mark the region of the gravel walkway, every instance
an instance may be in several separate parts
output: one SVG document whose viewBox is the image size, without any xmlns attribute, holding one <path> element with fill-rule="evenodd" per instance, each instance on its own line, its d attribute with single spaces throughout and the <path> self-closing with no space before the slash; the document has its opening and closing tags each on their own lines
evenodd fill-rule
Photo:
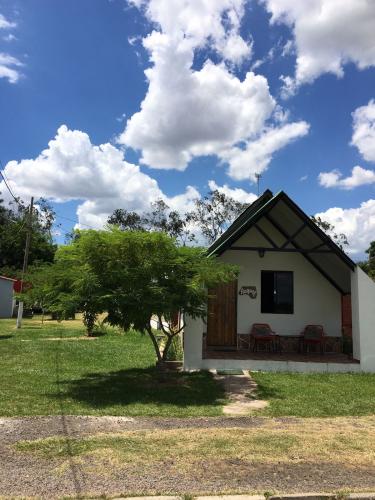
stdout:
<svg viewBox="0 0 375 500">
<path fill-rule="evenodd" d="M 214 460 L 198 463 L 193 475 L 181 472 L 167 457 L 157 465 L 151 464 L 140 470 L 134 464 L 123 464 L 117 467 L 110 462 L 100 473 L 93 473 L 89 462 L 84 459 L 55 459 L 37 457 L 31 453 L 19 453 L 12 445 L 21 440 L 30 440 L 52 436 L 65 436 L 68 444 L 71 437 L 140 429 L 211 428 L 239 428 L 262 427 L 268 419 L 259 417 L 167 419 L 151 418 L 99 417 L 80 417 L 68 416 L 64 417 L 0 418 L 0 495 L 7 498 L 18 496 L 51 499 L 71 495 L 75 498 L 89 498 L 101 495 L 116 496 L 138 494 L 166 494 L 234 492 L 243 493 L 259 491 L 337 491 L 344 488 L 356 489 L 375 488 L 375 471 L 369 468 L 347 469 L 344 464 L 340 466 L 327 463 L 306 463 L 267 465 L 251 464 L 244 459 Z M 282 425 L 299 419 L 275 419 Z"/>
</svg>

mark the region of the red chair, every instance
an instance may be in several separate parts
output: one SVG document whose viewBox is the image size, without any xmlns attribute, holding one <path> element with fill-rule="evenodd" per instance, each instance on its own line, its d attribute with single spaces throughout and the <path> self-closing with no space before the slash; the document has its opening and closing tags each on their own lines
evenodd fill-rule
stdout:
<svg viewBox="0 0 375 500">
<path fill-rule="evenodd" d="M 324 354 L 325 350 L 325 340 L 326 336 L 322 325 L 307 325 L 301 333 L 301 337 L 302 349 L 303 351 L 308 352 L 308 348 L 310 345 L 319 346 L 321 354 Z"/>
<path fill-rule="evenodd" d="M 250 335 L 251 340 L 252 338 L 253 344 L 253 352 L 257 351 L 259 344 L 267 345 L 267 350 L 274 351 L 277 349 L 279 337 L 271 328 L 269 324 L 261 323 L 254 323 L 251 330 Z"/>
</svg>

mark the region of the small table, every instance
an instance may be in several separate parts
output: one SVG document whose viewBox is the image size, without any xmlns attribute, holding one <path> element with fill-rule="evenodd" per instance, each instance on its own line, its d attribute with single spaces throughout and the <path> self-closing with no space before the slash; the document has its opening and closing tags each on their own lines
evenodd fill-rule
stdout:
<svg viewBox="0 0 375 500">
<path fill-rule="evenodd" d="M 300 353 L 301 351 L 303 337 L 299 334 L 288 334 L 286 335 L 280 335 L 279 338 L 280 348 L 280 352 L 281 352 L 284 350 L 282 344 L 282 339 L 284 339 L 289 340 L 287 339 L 294 340 L 292 339 L 297 340 L 297 349 L 296 351 L 283 351 L 285 352 L 296 352 Z"/>
<path fill-rule="evenodd" d="M 258 344 L 257 340 L 261 342 L 265 338 L 269 339 L 269 337 L 272 337 L 272 345 L 274 352 L 281 352 L 280 336 L 278 334 L 274 334 L 269 336 L 264 336 L 259 335 L 259 336 L 249 333 L 237 333 L 237 350 L 241 350 L 242 345 L 245 344 L 245 345 L 249 351 L 252 345 L 252 338 L 253 340 L 253 349 Z"/>
</svg>

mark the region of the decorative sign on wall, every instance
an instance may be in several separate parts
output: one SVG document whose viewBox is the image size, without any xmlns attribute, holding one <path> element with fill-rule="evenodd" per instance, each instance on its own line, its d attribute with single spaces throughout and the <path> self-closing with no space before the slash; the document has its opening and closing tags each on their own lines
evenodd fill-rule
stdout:
<svg viewBox="0 0 375 500">
<path fill-rule="evenodd" d="M 256 286 L 242 286 L 239 292 L 239 295 L 247 295 L 251 298 L 254 299 L 257 297 L 257 291 Z"/>
</svg>

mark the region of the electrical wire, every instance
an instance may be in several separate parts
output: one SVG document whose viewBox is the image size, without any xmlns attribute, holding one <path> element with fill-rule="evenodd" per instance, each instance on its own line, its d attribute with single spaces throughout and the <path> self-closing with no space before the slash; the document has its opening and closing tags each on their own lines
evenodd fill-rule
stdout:
<svg viewBox="0 0 375 500">
<path fill-rule="evenodd" d="M 5 175 L 2 161 L 0 159 L 0 174 L 9 192 L 13 199 L 17 204 L 18 206 L 22 206 L 23 200 L 22 201 L 21 199 L 22 203 L 20 203 L 20 199 L 15 196 L 9 185 L 9 182 Z M 64 219 L 71 222 L 77 223 L 90 229 L 96 229 L 91 226 L 87 224 L 83 223 L 80 222 L 61 215 L 55 211 L 55 215 L 59 218 Z"/>
<path fill-rule="evenodd" d="M 19 200 L 20 199 L 17 199 L 10 187 L 9 184 L 9 182 L 6 177 L 4 172 L 3 171 L 4 169 L 2 161 L 0 159 L 0 165 L 1 169 L 0 170 L 0 174 L 9 192 L 14 200 L 17 204 L 17 205 L 22 206 L 22 205 Z"/>
<path fill-rule="evenodd" d="M 77 220 L 72 219 L 65 216 L 60 215 L 58 212 L 55 212 L 56 218 L 64 219 L 65 220 L 76 223 L 77 225 L 77 223 L 90 229 L 96 230 L 95 229 L 95 228 L 89 225 L 82 223 Z"/>
</svg>

